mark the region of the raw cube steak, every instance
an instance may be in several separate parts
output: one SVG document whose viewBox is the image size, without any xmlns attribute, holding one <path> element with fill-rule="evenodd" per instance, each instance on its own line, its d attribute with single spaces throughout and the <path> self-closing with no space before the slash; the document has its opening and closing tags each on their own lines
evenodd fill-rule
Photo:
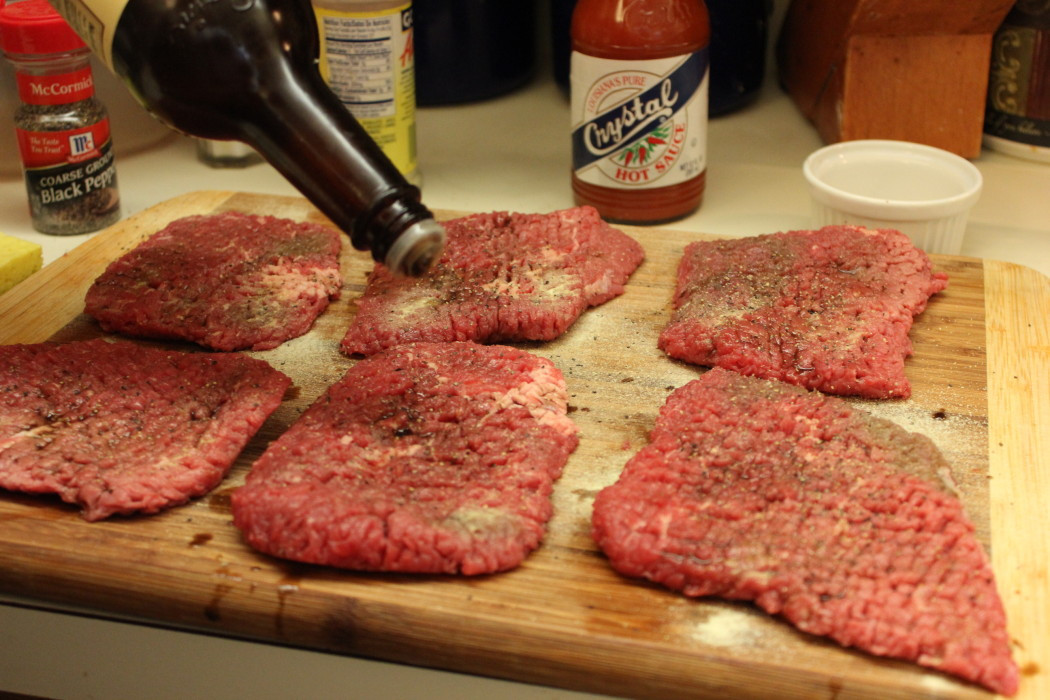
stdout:
<svg viewBox="0 0 1050 700">
<path fill-rule="evenodd" d="M 173 352 L 124 342 L 91 341 L 0 346 L 0 488 L 37 494 L 57 493 L 64 501 L 81 505 L 84 518 L 93 521 L 115 514 L 152 513 L 207 493 L 219 483 L 242 449 L 280 402 L 291 380 L 262 361 L 231 354 Z"/>
<path fill-rule="evenodd" d="M 559 337 L 588 307 L 599 305 L 622 293 L 627 279 L 643 260 L 644 252 L 635 240 L 604 222 L 593 208 L 582 207 L 545 214 L 491 213 L 474 215 L 445 222 L 448 239 L 445 254 L 428 274 L 420 278 L 395 277 L 386 267 L 377 264 L 369 278 L 364 295 L 357 302 L 358 311 L 341 345 L 346 354 L 370 354 L 402 342 L 467 340 L 479 342 L 544 341 Z"/>
<path fill-rule="evenodd" d="M 331 299 L 338 298 L 342 282 L 339 270 L 340 234 L 328 226 L 267 216 L 231 212 L 189 216 L 174 221 L 110 265 L 94 283 L 86 295 L 86 313 L 97 319 L 103 329 L 131 336 L 186 340 L 214 350 L 266 350 L 307 332 Z"/>
<path fill-rule="evenodd" d="M 515 567 L 541 540 L 552 509 L 550 498 L 553 483 L 577 443 L 576 428 L 567 415 L 567 395 L 563 375 L 547 360 L 518 349 L 462 342 L 405 344 L 361 360 L 307 410 L 255 463 L 245 482 L 232 496 L 234 521 L 251 546 L 277 557 L 358 570 L 477 574 L 494 572 Z"/>
<path fill-rule="evenodd" d="M 904 360 L 913 351 L 908 335 L 914 318 L 924 310 L 929 297 L 947 286 L 947 275 L 933 272 L 928 257 L 899 231 L 848 226 L 828 226 L 815 231 L 795 231 L 729 240 L 695 242 L 688 245 L 679 267 L 671 319 L 659 338 L 659 345 L 669 356 L 693 363 L 730 369 L 749 375 L 780 380 L 832 394 L 885 398 L 910 396 L 910 385 L 904 373 Z"/>
<path fill-rule="evenodd" d="M 1018 670 L 1012 659 L 1004 612 L 989 562 L 959 501 L 941 481 L 949 467 L 930 439 L 854 409 L 844 401 L 779 382 L 748 377 L 717 368 L 675 391 L 662 407 L 647 445 L 630 459 L 618 481 L 598 494 L 593 511 L 593 535 L 615 569 L 626 575 L 650 579 L 687 595 L 751 600 L 771 614 L 780 614 L 800 629 L 874 654 L 910 660 L 1012 695 L 1018 687 Z"/>
</svg>

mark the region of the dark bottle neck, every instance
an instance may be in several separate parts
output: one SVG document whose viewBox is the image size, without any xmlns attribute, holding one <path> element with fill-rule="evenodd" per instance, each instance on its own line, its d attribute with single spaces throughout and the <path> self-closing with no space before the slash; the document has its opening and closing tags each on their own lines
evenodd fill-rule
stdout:
<svg viewBox="0 0 1050 700">
<path fill-rule="evenodd" d="M 371 250 L 376 260 L 385 261 L 398 236 L 409 228 L 429 241 L 417 254 L 433 253 L 434 236 L 443 238 L 417 188 L 408 182 L 325 84 L 317 68 L 318 36 L 313 12 L 308 0 L 217 0 L 202 4 L 189 0 L 176 0 L 173 8 L 163 0 L 130 0 L 117 28 L 113 48 L 115 71 L 129 81 L 147 107 L 170 126 L 197 137 L 241 140 L 251 145 L 338 227 L 350 234 L 354 247 Z"/>
<path fill-rule="evenodd" d="M 339 227 L 350 233 L 354 246 L 360 249 L 371 249 L 377 260 L 383 260 L 395 236 L 417 220 L 434 218 L 421 202 L 419 189 L 408 182 L 333 93 L 315 71 L 281 81 L 281 90 L 274 90 L 261 98 L 250 119 L 240 123 L 240 138 L 255 147 L 279 171 Z"/>
</svg>

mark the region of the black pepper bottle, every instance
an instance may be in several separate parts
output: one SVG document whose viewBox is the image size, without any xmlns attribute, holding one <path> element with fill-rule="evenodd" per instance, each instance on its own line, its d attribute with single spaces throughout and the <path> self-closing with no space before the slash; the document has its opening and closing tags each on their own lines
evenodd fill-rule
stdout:
<svg viewBox="0 0 1050 700">
<path fill-rule="evenodd" d="M 444 231 L 421 201 L 419 189 L 407 181 L 325 83 L 318 70 L 319 40 L 315 16 L 308 0 L 52 0 L 56 8 L 127 85 L 148 110 L 175 129 L 200 138 L 243 141 L 254 148 L 340 228 L 349 234 L 355 248 L 372 250 L 373 257 L 397 271 L 418 275 L 440 256 L 444 243 Z"/>
<path fill-rule="evenodd" d="M 24 0 L 7 6 L 0 2 L 0 46 L 14 66 L 20 104 L 15 113 L 15 127 L 23 168 L 33 226 L 42 233 L 72 235 L 98 230 L 117 221 L 121 215 L 108 113 L 95 95 L 89 48 L 45 0 Z"/>
</svg>

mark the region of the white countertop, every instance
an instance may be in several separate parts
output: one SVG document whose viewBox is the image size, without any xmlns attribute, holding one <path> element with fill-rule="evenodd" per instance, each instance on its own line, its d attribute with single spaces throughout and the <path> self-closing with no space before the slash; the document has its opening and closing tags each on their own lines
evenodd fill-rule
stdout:
<svg viewBox="0 0 1050 700">
<path fill-rule="evenodd" d="M 237 697 L 562 698 L 585 696 L 563 691 L 189 633 L 49 611 L 46 604 L 3 598 L 0 604 L 0 690 L 54 698 L 233 698 Z M 431 209 L 545 211 L 571 206 L 567 100 L 551 80 L 541 78 L 512 95 L 473 105 L 418 110 L 418 137 L 424 199 Z M 710 123 L 708 184 L 704 204 L 696 214 L 666 227 L 713 234 L 746 235 L 809 227 L 809 201 L 801 171 L 803 158 L 823 143 L 789 100 L 769 79 L 758 104 Z M 1020 263 L 1050 275 L 1050 166 L 987 151 L 975 162 L 984 177 L 984 193 L 971 214 L 961 254 Z M 175 134 L 149 150 L 119 157 L 117 170 L 125 216 L 188 191 L 218 189 L 288 195 L 297 193 L 265 163 L 242 169 L 213 169 L 198 163 L 193 141 Z M 33 232 L 29 221 L 24 186 L 20 178 L 0 179 L 0 231 L 42 244 L 46 264 L 91 236 L 56 237 Z"/>
<path fill-rule="evenodd" d="M 537 79 L 532 85 L 508 96 L 472 105 L 419 109 L 417 121 L 420 165 L 424 201 L 432 208 L 471 211 L 506 209 L 538 212 L 573 206 L 569 177 L 568 100 L 551 80 Z M 740 112 L 712 120 L 709 127 L 709 170 L 704 203 L 694 215 L 664 227 L 688 231 L 737 236 L 809 227 L 809 198 L 801 171 L 802 161 L 823 143 L 784 93 L 769 81 L 758 103 Z M 970 214 L 961 254 L 1022 263 L 1050 275 L 1050 165 L 985 150 L 975 162 L 985 181 L 982 196 Z M 266 163 L 239 169 L 213 169 L 198 162 L 192 140 L 173 134 L 156 147 L 118 159 L 118 177 L 125 217 L 188 191 L 217 189 L 292 195 L 299 194 Z M 92 235 L 52 236 L 32 231 L 21 178 L 0 179 L 0 231 L 42 244 L 46 264 Z"/>
</svg>

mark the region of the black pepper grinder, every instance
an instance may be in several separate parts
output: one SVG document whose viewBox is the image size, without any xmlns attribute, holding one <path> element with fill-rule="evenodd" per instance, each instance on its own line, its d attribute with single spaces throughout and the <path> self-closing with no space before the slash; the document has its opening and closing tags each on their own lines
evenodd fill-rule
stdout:
<svg viewBox="0 0 1050 700">
<path fill-rule="evenodd" d="M 121 217 L 113 149 L 107 112 L 95 95 L 89 48 L 46 0 L 25 0 L 5 6 L 0 0 L 0 47 L 14 65 L 20 105 L 15 114 L 16 131 L 34 228 L 43 233 L 72 235 L 98 230 L 115 222 Z"/>
</svg>

